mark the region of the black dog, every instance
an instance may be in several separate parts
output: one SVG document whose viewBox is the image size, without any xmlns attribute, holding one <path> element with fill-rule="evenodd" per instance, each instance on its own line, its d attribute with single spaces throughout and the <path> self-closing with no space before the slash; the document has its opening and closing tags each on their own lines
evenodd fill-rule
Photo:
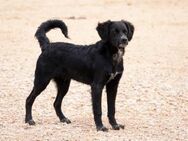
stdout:
<svg viewBox="0 0 188 141">
<path fill-rule="evenodd" d="M 103 23 L 99 23 L 96 29 L 97 29 L 98 33 L 102 40 L 93 45 L 83 46 L 60 42 L 50 43 L 48 38 L 46 36 L 46 32 L 54 28 L 60 28 L 63 34 L 68 38 L 68 31 L 66 26 L 63 21 L 57 20 L 50 20 L 41 24 L 37 31 L 35 35 L 39 42 L 42 52 L 38 59 L 36 67 L 34 85 L 33 89 L 31 93 L 28 97 L 26 101 L 26 113 L 25 122 L 31 125 L 36 124 L 32 118 L 32 106 L 35 99 L 47 86 L 52 78 L 57 85 L 57 96 L 54 103 L 55 111 L 61 122 L 72 123 L 69 119 L 65 117 L 61 109 L 62 100 L 68 91 L 71 79 L 87 84 L 91 86 L 92 103 L 94 116 L 94 120 L 96 125 L 97 130 L 105 131 L 109 130 L 103 125 L 101 118 L 102 113 L 101 108 L 101 97 L 104 86 L 106 86 L 107 97 L 108 107 L 108 115 L 109 121 L 113 129 L 118 130 L 125 127 L 123 125 L 117 124 L 115 117 L 115 102 L 118 85 L 120 79 L 124 70 L 123 65 L 123 60 L 124 50 L 128 43 L 132 38 L 134 31 L 134 26 L 130 22 L 124 21 L 107 21 Z"/>
</svg>

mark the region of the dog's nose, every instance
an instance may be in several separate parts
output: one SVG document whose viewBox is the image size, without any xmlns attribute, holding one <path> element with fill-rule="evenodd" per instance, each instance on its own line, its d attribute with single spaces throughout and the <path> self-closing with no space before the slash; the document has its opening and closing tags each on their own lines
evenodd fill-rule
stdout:
<svg viewBox="0 0 188 141">
<path fill-rule="evenodd" d="M 128 39 L 126 38 L 122 38 L 121 41 L 122 44 L 127 44 L 128 43 Z"/>
</svg>

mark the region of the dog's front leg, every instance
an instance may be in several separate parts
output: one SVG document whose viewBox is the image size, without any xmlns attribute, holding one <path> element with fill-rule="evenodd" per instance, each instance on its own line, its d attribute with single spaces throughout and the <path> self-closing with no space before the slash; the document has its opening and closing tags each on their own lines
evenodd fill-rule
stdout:
<svg viewBox="0 0 188 141">
<path fill-rule="evenodd" d="M 107 95 L 108 111 L 108 115 L 109 121 L 111 125 L 114 130 L 119 130 L 120 128 L 124 129 L 124 125 L 118 124 L 117 123 L 115 117 L 115 103 L 117 91 L 118 86 L 119 82 L 120 79 L 122 74 L 118 74 L 115 78 L 108 83 L 107 82 L 106 89 Z"/>
<path fill-rule="evenodd" d="M 96 124 L 97 131 L 107 131 L 108 129 L 104 126 L 103 125 L 101 117 L 102 115 L 101 104 L 102 90 L 104 86 L 100 84 L 94 84 L 96 83 L 92 84 L 91 88 L 92 102 L 93 111 L 95 124 Z"/>
</svg>

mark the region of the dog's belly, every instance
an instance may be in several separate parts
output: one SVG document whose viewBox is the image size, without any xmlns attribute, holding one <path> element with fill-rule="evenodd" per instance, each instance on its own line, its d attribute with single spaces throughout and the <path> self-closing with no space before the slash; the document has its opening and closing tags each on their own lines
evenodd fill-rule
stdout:
<svg viewBox="0 0 188 141">
<path fill-rule="evenodd" d="M 71 77 L 71 79 L 75 80 L 79 82 L 81 82 L 85 84 L 91 84 L 92 82 L 92 80 L 90 76 L 88 75 L 79 75 L 81 74 L 76 75 L 72 74 Z"/>
<path fill-rule="evenodd" d="M 91 75 L 93 74 L 89 72 L 91 71 L 82 71 L 84 70 L 80 71 L 76 71 L 72 69 L 68 70 L 69 69 L 63 69 L 62 73 L 63 72 L 62 74 L 61 72 L 61 77 L 67 79 L 71 79 L 75 80 L 79 82 L 81 82 L 85 84 L 91 84 L 93 76 Z"/>
</svg>

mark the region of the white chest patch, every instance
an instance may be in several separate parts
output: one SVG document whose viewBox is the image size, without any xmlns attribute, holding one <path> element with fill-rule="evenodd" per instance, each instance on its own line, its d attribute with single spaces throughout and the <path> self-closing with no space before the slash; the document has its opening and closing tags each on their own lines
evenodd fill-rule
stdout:
<svg viewBox="0 0 188 141">
<path fill-rule="evenodd" d="M 119 48 L 117 53 L 113 55 L 113 61 L 118 64 L 119 63 L 120 63 L 124 54 L 124 52 L 120 49 Z M 114 72 L 116 73 L 111 73 L 109 74 L 110 76 L 107 82 L 107 83 L 115 78 L 118 74 L 122 74 L 122 72 Z"/>
<path fill-rule="evenodd" d="M 122 50 L 121 51 L 119 48 L 117 53 L 113 55 L 113 60 L 119 63 L 121 60 L 123 56 L 123 54 L 124 54 Z"/>
<path fill-rule="evenodd" d="M 107 83 L 116 77 L 117 75 L 123 73 L 121 72 L 114 72 L 116 73 L 111 73 L 109 78 L 107 82 Z"/>
</svg>

